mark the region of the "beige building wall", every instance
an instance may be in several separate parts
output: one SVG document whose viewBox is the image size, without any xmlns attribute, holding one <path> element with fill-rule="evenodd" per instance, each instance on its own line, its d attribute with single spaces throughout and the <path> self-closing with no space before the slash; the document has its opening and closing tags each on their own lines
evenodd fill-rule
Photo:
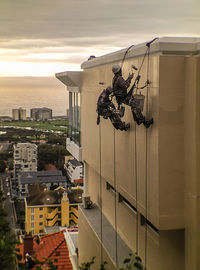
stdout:
<svg viewBox="0 0 200 270">
<path fill-rule="evenodd" d="M 93 202 L 99 207 L 102 198 L 102 212 L 117 231 L 126 244 L 135 252 L 138 240 L 138 253 L 147 269 L 158 270 L 173 269 L 198 270 L 200 263 L 199 255 L 200 237 L 199 227 L 200 221 L 199 186 L 198 182 L 199 176 L 199 126 L 200 120 L 199 97 L 200 79 L 198 75 L 200 71 L 200 58 L 196 49 L 198 47 L 193 39 L 177 41 L 173 39 L 169 40 L 162 39 L 157 41 L 151 52 L 149 62 L 149 78 L 151 82 L 148 94 L 146 87 L 142 92 L 145 96 L 145 103 L 144 114 L 154 118 L 154 124 L 147 130 L 142 126 L 136 126 L 131 113 L 130 107 L 126 106 L 125 121 L 131 123 L 130 131 L 115 131 L 110 121 L 102 118 L 100 126 L 96 126 L 96 104 L 99 95 L 104 88 L 112 83 L 112 64 L 120 63 L 125 51 L 103 57 L 83 64 L 81 95 L 82 140 L 83 158 L 87 165 L 87 178 L 89 193 Z M 92 227 L 86 229 L 88 221 L 83 215 L 80 219 L 80 261 L 88 260 L 89 256 L 94 252 L 98 262 L 100 258 L 99 241 L 92 233 Z M 144 55 L 145 47 L 141 45 L 128 55 L 123 67 L 123 76 L 127 78 L 133 64 L 139 67 Z M 147 58 L 141 70 L 141 86 L 145 83 L 147 76 Z M 136 214 L 124 201 L 118 202 L 119 195 L 126 199 L 134 207 L 138 209 Z M 116 189 L 116 193 L 106 188 L 106 182 Z M 142 225 L 141 220 L 143 216 L 147 219 L 148 225 Z M 106 259 L 109 256 L 109 251 L 104 250 Z M 84 244 L 88 246 L 88 251 L 83 251 Z"/>
</svg>

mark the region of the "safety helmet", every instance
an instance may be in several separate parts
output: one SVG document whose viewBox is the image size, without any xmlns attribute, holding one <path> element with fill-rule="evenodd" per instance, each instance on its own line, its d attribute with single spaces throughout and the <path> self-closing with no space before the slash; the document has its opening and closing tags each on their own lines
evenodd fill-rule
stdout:
<svg viewBox="0 0 200 270">
<path fill-rule="evenodd" d="M 113 90 L 111 86 L 109 86 L 105 89 L 107 90 L 111 93 Z"/>
<path fill-rule="evenodd" d="M 121 66 L 118 64 L 114 64 L 112 68 L 112 72 L 115 74 L 119 72 L 121 70 Z"/>
</svg>

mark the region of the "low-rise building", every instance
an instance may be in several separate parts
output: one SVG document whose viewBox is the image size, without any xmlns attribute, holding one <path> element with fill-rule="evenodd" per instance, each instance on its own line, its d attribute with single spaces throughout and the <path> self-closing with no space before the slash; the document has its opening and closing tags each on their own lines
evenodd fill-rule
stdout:
<svg viewBox="0 0 200 270">
<path fill-rule="evenodd" d="M 58 170 L 53 170 L 55 171 L 47 171 L 27 172 L 20 172 L 18 176 L 18 182 L 19 192 L 21 197 L 25 197 L 29 195 L 28 189 L 29 185 L 37 183 L 42 184 L 46 187 L 45 188 L 49 190 L 50 189 L 57 185 L 57 186 L 61 186 L 65 188 L 67 187 L 67 184 L 66 177 L 62 175 L 62 171 Z"/>
<path fill-rule="evenodd" d="M 19 250 L 19 254 L 21 254 L 22 258 L 20 262 L 24 264 L 26 262 L 28 269 L 37 269 L 36 260 L 43 263 L 43 269 L 47 269 L 48 260 L 51 260 L 58 270 L 66 270 L 79 269 L 73 267 L 70 257 L 71 256 L 68 244 L 66 240 L 66 231 L 63 230 L 58 232 L 43 236 L 40 238 L 35 238 L 30 235 L 25 236 L 22 243 L 16 246 Z"/>
<path fill-rule="evenodd" d="M 78 179 L 82 179 L 83 177 L 83 166 L 82 162 L 77 161 L 75 158 L 73 159 L 69 159 L 67 163 L 64 164 L 64 169 L 66 170 L 67 174 L 68 177 L 71 182 L 73 183 Z"/>
<path fill-rule="evenodd" d="M 45 190 L 35 195 L 25 198 L 25 230 L 27 234 L 32 233 L 32 235 L 39 234 L 43 234 L 46 226 L 59 226 L 68 227 L 76 225 L 78 222 L 78 206 L 82 201 L 82 189 L 72 189 L 67 192 L 60 188 L 54 190 Z"/>
</svg>

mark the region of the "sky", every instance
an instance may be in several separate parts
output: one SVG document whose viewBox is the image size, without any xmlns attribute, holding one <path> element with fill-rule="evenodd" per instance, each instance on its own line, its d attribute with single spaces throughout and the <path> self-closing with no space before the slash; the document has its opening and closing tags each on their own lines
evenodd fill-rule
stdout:
<svg viewBox="0 0 200 270">
<path fill-rule="evenodd" d="M 173 36 L 185 36 L 200 37 L 200 0 L 55 0 L 0 0 L 0 86 L 8 84 L 12 81 L 16 88 L 15 77 L 22 77 L 27 76 L 31 77 L 34 85 L 34 77 L 42 77 L 48 86 L 48 77 L 55 76 L 55 73 L 70 70 L 79 70 L 81 63 L 87 60 L 90 55 L 100 56 L 126 47 L 153 39 L 154 37 Z M 20 79 L 16 83 L 20 83 Z"/>
</svg>

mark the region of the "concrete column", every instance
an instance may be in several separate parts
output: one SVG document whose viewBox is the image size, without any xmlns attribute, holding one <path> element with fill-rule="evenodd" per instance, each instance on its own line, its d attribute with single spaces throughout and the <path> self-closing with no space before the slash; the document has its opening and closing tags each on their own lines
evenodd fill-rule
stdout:
<svg viewBox="0 0 200 270">
<path fill-rule="evenodd" d="M 69 125 L 72 125 L 72 116 L 73 112 L 72 111 L 72 92 L 69 92 Z"/>
<path fill-rule="evenodd" d="M 200 135 L 200 102 L 199 104 L 200 96 L 200 80 L 199 76 L 200 68 L 200 56 L 194 56 L 186 59 L 185 96 L 185 138 L 184 142 L 185 158 L 185 172 L 184 176 L 185 180 L 185 245 L 185 270 L 198 270 L 200 266 L 200 213 L 200 184 L 199 180 L 200 174 L 200 169 L 199 165 L 200 159 L 200 145 L 199 141 Z"/>
</svg>

